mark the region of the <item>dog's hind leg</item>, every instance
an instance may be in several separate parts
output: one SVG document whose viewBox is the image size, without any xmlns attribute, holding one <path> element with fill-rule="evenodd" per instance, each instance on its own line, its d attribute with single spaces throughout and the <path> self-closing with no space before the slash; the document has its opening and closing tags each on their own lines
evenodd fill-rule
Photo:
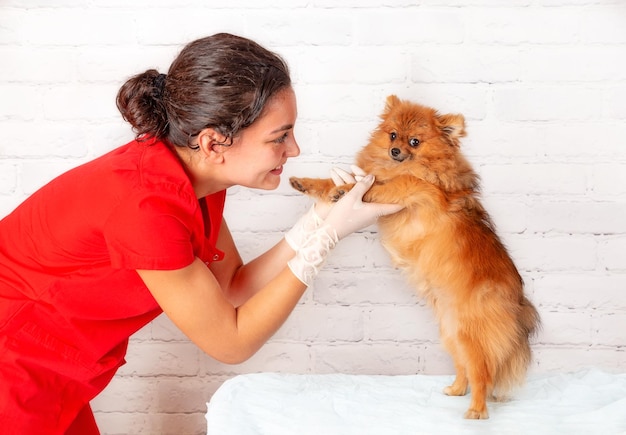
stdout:
<svg viewBox="0 0 626 435">
<path fill-rule="evenodd" d="M 493 390 L 493 377 L 488 363 L 483 356 L 484 352 L 479 346 L 475 346 L 468 350 L 467 373 L 471 391 L 471 398 L 470 405 L 463 417 L 467 419 L 489 419 L 486 400 L 488 396 L 492 394 Z"/>
<path fill-rule="evenodd" d="M 443 391 L 445 395 L 452 396 L 462 396 L 467 394 L 468 388 L 468 380 L 465 371 L 465 367 L 456 363 L 455 364 L 456 376 L 454 382 L 449 386 L 445 387 Z"/>
<path fill-rule="evenodd" d="M 455 367 L 456 375 L 454 382 L 449 386 L 445 387 L 443 391 L 445 395 L 454 396 L 462 396 L 466 394 L 468 389 L 468 379 L 466 373 L 466 368 L 464 363 L 464 359 L 459 348 L 455 337 L 451 337 L 442 324 L 441 332 L 441 336 L 444 346 L 452 356 Z"/>
</svg>

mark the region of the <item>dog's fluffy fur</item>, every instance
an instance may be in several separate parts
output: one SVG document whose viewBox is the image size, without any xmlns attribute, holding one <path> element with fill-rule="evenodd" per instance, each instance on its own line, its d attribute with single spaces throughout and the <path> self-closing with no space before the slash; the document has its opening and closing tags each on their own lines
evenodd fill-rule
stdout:
<svg viewBox="0 0 626 435">
<path fill-rule="evenodd" d="M 529 338 L 539 327 L 539 314 L 524 294 L 522 278 L 496 233 L 493 223 L 479 200 L 479 178 L 460 150 L 460 138 L 466 135 L 463 115 L 440 115 L 433 109 L 399 99 L 393 95 L 388 97 L 380 125 L 373 132 L 369 142 L 357 155 L 355 164 L 376 177 L 375 183 L 365 196 L 364 201 L 383 203 L 397 203 L 406 206 L 401 212 L 379 218 L 380 239 L 396 265 L 405 272 L 409 280 L 434 310 L 439 323 L 442 342 L 453 359 L 457 375 L 454 382 L 443 390 L 448 395 L 465 395 L 471 388 L 471 402 L 464 418 L 477 419 L 488 418 L 486 398 L 503 398 L 514 387 L 523 383 L 531 357 Z M 293 178 L 289 179 L 294 188 L 311 196 L 329 201 L 337 201 L 352 185 L 337 186 L 329 179 Z"/>
</svg>

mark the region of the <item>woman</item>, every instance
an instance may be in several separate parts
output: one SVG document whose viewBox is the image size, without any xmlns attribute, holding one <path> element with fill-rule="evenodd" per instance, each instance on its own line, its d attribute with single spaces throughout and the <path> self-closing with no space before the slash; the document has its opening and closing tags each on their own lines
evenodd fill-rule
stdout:
<svg viewBox="0 0 626 435">
<path fill-rule="evenodd" d="M 378 216 L 398 211 L 397 205 L 363 204 L 360 199 L 373 182 L 373 177 L 360 177 L 353 190 L 332 207 L 313 207 L 276 246 L 244 266 L 222 214 L 226 188 L 236 185 L 275 190 L 286 160 L 300 153 L 292 132 L 296 119 L 296 104 L 286 64 L 277 56 L 250 40 L 227 34 L 219 34 L 187 44 L 165 75 L 151 69 L 128 80 L 117 93 L 118 108 L 137 134 L 136 140 L 58 177 L 29 198 L 0 222 L 0 426 L 5 433 L 28 434 L 99 433 L 88 402 L 106 386 L 123 362 L 129 336 L 163 312 L 204 352 L 225 363 L 238 363 L 252 356 L 286 320 L 337 240 L 375 222 Z M 354 177 L 342 175 L 347 182 L 355 182 Z"/>
</svg>

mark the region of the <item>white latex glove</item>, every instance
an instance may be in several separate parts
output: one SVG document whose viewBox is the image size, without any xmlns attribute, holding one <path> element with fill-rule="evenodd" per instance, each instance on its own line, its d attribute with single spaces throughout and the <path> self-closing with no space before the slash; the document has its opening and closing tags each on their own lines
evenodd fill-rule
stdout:
<svg viewBox="0 0 626 435">
<path fill-rule="evenodd" d="M 361 168 L 355 165 L 350 166 L 352 173 L 348 173 L 348 172 L 338 167 L 333 167 L 330 172 L 331 178 L 336 186 L 347 184 L 353 184 L 357 182 L 362 180 L 365 175 L 367 175 Z"/>
<path fill-rule="evenodd" d="M 292 228 L 285 233 L 285 240 L 294 251 L 298 251 L 304 244 L 311 234 L 322 225 L 330 207 L 324 213 L 323 218 L 316 210 L 317 204 L 315 204 L 296 222 Z"/>
<path fill-rule="evenodd" d="M 379 217 L 397 212 L 404 208 L 404 206 L 396 204 L 364 203 L 362 199 L 364 195 L 374 183 L 374 176 L 370 174 L 362 177 L 347 194 L 334 204 L 324 222 L 324 226 L 327 226 L 335 232 L 335 239 L 337 241 L 352 233 L 375 223 Z"/>
<path fill-rule="evenodd" d="M 367 175 L 355 184 L 351 191 L 334 204 L 323 223 L 315 231 L 308 232 L 304 242 L 296 252 L 296 256 L 289 261 L 288 265 L 290 269 L 298 279 L 308 286 L 310 285 L 324 263 L 327 256 L 339 240 L 351 233 L 375 223 L 380 216 L 394 213 L 400 211 L 404 206 L 393 204 L 365 203 L 361 199 L 373 183 L 375 178 L 371 175 Z"/>
<path fill-rule="evenodd" d="M 311 234 L 315 230 L 321 226 L 334 204 L 329 202 L 322 201 L 318 201 L 296 222 L 292 228 L 285 233 L 285 240 L 294 251 L 297 251 Z M 356 166 L 352 165 L 351 168 L 354 175 L 338 167 L 331 168 L 330 173 L 331 178 L 336 186 L 348 184 L 353 184 L 362 179 L 365 174 L 363 170 Z"/>
</svg>

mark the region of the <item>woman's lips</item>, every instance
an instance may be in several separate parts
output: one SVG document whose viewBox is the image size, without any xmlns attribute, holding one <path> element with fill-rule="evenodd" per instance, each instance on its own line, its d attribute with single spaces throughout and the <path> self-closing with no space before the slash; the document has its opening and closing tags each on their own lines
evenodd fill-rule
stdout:
<svg viewBox="0 0 626 435">
<path fill-rule="evenodd" d="M 283 165 L 281 165 L 270 171 L 270 172 L 275 175 L 281 175 L 283 171 Z"/>
</svg>

